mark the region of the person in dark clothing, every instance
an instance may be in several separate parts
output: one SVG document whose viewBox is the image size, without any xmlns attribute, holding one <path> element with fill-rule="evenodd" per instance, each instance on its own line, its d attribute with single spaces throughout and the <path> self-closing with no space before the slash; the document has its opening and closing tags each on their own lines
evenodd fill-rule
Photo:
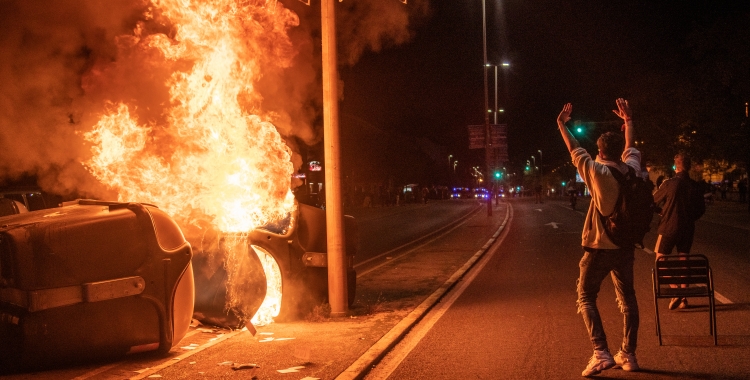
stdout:
<svg viewBox="0 0 750 380">
<path fill-rule="evenodd" d="M 654 250 L 657 258 L 663 255 L 671 254 L 675 247 L 679 254 L 689 254 L 692 246 L 695 229 L 695 221 L 705 213 L 705 202 L 699 184 L 689 177 L 689 171 L 691 167 L 691 158 L 681 153 L 676 155 L 674 159 L 676 170 L 675 176 L 663 182 L 654 195 L 654 202 L 661 208 L 657 242 Z M 668 306 L 672 310 L 687 307 L 687 298 L 673 298 Z"/>
</svg>

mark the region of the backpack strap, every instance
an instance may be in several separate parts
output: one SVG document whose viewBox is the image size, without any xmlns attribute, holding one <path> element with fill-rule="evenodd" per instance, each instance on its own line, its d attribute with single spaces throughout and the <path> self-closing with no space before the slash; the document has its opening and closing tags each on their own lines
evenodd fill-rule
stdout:
<svg viewBox="0 0 750 380">
<path fill-rule="evenodd" d="M 626 175 L 621 172 L 617 167 L 607 165 L 612 175 L 617 181 L 619 186 L 618 193 L 618 197 L 612 212 L 610 215 L 605 216 L 597 208 L 597 211 L 602 219 L 611 216 L 615 211 L 619 209 L 622 203 L 623 199 L 623 194 L 622 189 L 625 184 L 626 180 Z M 628 165 L 628 173 L 630 174 L 634 173 L 632 168 Z"/>
</svg>

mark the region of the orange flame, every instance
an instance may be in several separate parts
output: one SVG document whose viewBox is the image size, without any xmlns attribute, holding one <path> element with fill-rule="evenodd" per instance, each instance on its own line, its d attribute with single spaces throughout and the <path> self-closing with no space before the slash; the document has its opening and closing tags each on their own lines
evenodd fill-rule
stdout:
<svg viewBox="0 0 750 380">
<path fill-rule="evenodd" d="M 174 24 L 177 33 L 171 38 L 161 33 L 142 36 L 143 28 L 140 24 L 132 36 L 122 36 L 121 44 L 156 52 L 147 56 L 163 60 L 164 67 L 180 67 L 168 81 L 170 101 L 163 109 L 166 125 L 136 119 L 134 106 L 126 103 L 111 104 L 91 131 L 83 135 L 92 145 L 92 157 L 83 163 L 98 180 L 118 191 L 120 201 L 139 201 L 153 203 L 169 212 L 183 227 L 205 221 L 222 232 L 243 233 L 270 222 L 284 218 L 295 207 L 290 185 L 293 168 L 290 151 L 272 123 L 273 114 L 264 115 L 261 109 L 262 96 L 253 89 L 262 74 L 261 69 L 269 65 L 288 67 L 293 56 L 286 30 L 298 24 L 298 17 L 275 0 L 214 0 L 210 1 L 160 0 L 153 2 L 160 13 Z M 267 272 L 268 279 L 278 277 Z"/>
<path fill-rule="evenodd" d="M 253 85 L 260 77 L 262 46 L 253 43 L 247 29 L 253 17 L 279 17 L 281 26 L 295 25 L 296 16 L 273 1 L 236 2 L 224 0 L 207 2 L 161 1 L 157 3 L 164 15 L 177 25 L 177 33 L 173 40 L 162 34 L 150 35 L 137 41 L 145 48 L 156 48 L 166 61 L 192 61 L 190 71 L 174 71 L 169 82 L 171 102 L 164 112 L 170 125 L 152 125 L 135 120 L 127 103 L 112 106 L 85 138 L 94 144 L 93 157 L 84 163 L 100 181 L 118 190 L 120 200 L 154 202 L 185 224 L 206 215 L 212 225 L 225 232 L 246 232 L 260 225 L 283 218 L 293 207 L 293 196 L 289 188 L 293 169 L 290 152 L 273 125 L 250 111 L 258 111 L 262 97 L 253 90 Z M 285 37 L 284 31 L 272 30 L 270 34 Z M 155 144 L 169 145 L 169 149 L 154 149 Z"/>
</svg>

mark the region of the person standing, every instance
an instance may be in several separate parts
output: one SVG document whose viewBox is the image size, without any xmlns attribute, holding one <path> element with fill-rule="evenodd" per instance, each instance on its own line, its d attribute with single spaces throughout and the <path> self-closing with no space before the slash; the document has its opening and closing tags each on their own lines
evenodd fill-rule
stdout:
<svg viewBox="0 0 750 380">
<path fill-rule="evenodd" d="M 675 247 L 679 254 L 689 254 L 692 246 L 695 229 L 695 223 L 705 212 L 705 203 L 700 184 L 689 177 L 689 171 L 692 166 L 690 157 L 680 152 L 674 158 L 674 164 L 676 173 L 674 177 L 664 181 L 654 195 L 654 200 L 657 206 L 661 208 L 658 230 L 658 236 L 654 250 L 657 259 L 662 255 L 670 255 Z M 688 302 L 686 298 L 673 298 L 668 306 L 670 310 L 687 307 Z"/>
<path fill-rule="evenodd" d="M 569 120 L 572 109 L 571 103 L 565 105 L 557 120 L 558 127 L 570 153 L 574 165 L 591 193 L 591 202 L 585 219 L 582 235 L 583 256 L 579 264 L 580 269 L 577 288 L 578 298 L 578 311 L 583 317 L 594 352 L 582 374 L 588 376 L 596 375 L 603 370 L 618 366 L 627 371 L 637 371 L 639 367 L 635 355 L 639 322 L 639 311 L 634 286 L 634 247 L 620 247 L 614 244 L 605 232 L 601 215 L 609 215 L 614 212 L 619 193 L 619 183 L 611 172 L 616 169 L 625 175 L 631 167 L 639 176 L 641 171 L 641 154 L 635 147 L 634 133 L 631 110 L 627 101 L 621 98 L 616 100 L 618 110 L 612 111 L 624 121 L 625 140 L 619 133 L 608 132 L 601 135 L 597 141 L 599 155 L 594 159 L 580 145 L 564 124 Z M 606 336 L 596 302 L 601 283 L 611 273 L 620 309 L 624 316 L 624 328 L 623 341 L 618 353 L 613 357 L 609 351 Z"/>
</svg>

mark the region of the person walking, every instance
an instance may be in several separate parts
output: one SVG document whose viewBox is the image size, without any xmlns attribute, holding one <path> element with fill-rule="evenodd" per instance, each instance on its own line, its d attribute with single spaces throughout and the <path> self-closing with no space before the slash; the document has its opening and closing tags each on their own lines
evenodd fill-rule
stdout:
<svg viewBox="0 0 750 380">
<path fill-rule="evenodd" d="M 594 352 L 582 374 L 584 376 L 594 376 L 603 370 L 618 366 L 627 371 L 637 371 L 639 367 L 635 355 L 639 322 L 639 311 L 634 286 L 634 247 L 620 247 L 614 244 L 606 234 L 601 215 L 609 215 L 614 212 L 619 194 L 619 183 L 611 172 L 616 169 L 625 175 L 631 167 L 638 176 L 641 172 L 641 153 L 635 148 L 634 131 L 630 106 L 624 98 L 616 99 L 618 110 L 612 111 L 624 121 L 625 139 L 619 133 L 607 132 L 601 135 L 597 141 L 599 154 L 595 159 L 581 146 L 564 124 L 571 119 L 572 106 L 569 102 L 563 108 L 557 119 L 558 128 L 569 151 L 574 165 L 591 193 L 591 202 L 585 219 L 582 235 L 583 256 L 579 264 L 580 269 L 577 287 L 578 298 L 577 303 L 578 311 L 583 317 Z M 624 328 L 623 341 L 618 353 L 613 357 L 609 351 L 606 336 L 596 302 L 601 283 L 611 273 L 620 309 L 624 316 Z"/>
<path fill-rule="evenodd" d="M 674 177 L 664 181 L 654 195 L 654 200 L 657 206 L 661 208 L 658 230 L 658 236 L 654 250 L 657 260 L 660 256 L 671 254 L 676 247 L 678 254 L 689 254 L 692 246 L 695 229 L 695 223 L 705 212 L 705 202 L 701 185 L 689 177 L 689 171 L 692 166 L 690 157 L 680 152 L 674 158 L 674 164 L 676 173 Z M 668 306 L 670 310 L 687 307 L 688 303 L 687 298 L 673 298 Z"/>
</svg>

